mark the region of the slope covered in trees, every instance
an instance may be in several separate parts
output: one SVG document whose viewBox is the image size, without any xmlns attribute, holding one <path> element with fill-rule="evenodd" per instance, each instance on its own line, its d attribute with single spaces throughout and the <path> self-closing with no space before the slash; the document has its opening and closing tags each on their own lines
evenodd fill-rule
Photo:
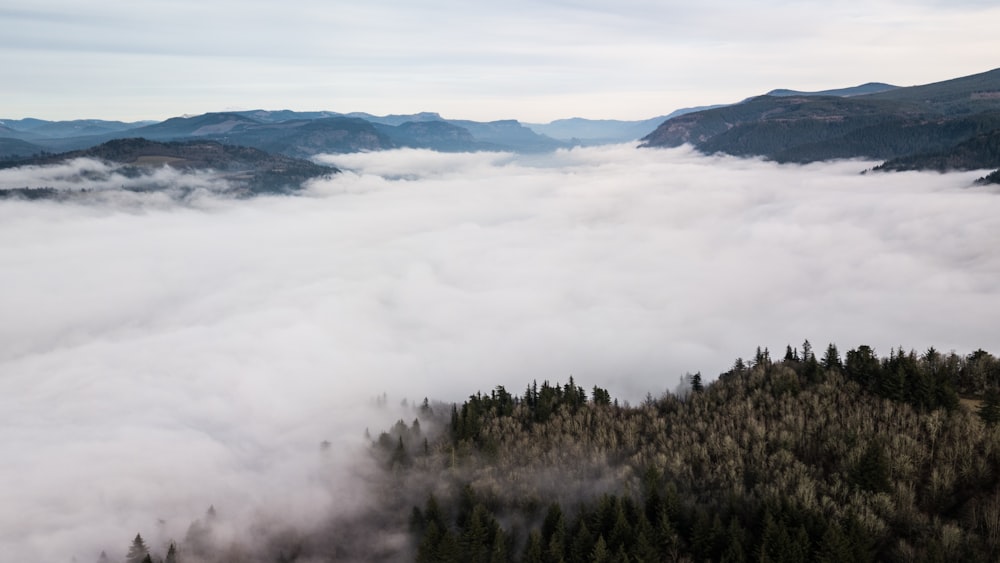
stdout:
<svg viewBox="0 0 1000 563">
<path fill-rule="evenodd" d="M 820 160 L 851 158 L 891 160 L 884 170 L 916 169 L 936 170 L 995 168 L 999 156 L 987 138 L 1000 129 L 1000 68 L 986 72 L 936 83 L 844 98 L 811 95 L 761 96 L 730 106 L 689 114 L 668 120 L 642 141 L 649 147 L 672 147 L 687 143 L 706 153 L 720 152 L 740 156 L 761 156 L 781 162 L 810 162 Z"/>
<path fill-rule="evenodd" d="M 0 168 L 35 167 L 65 163 L 81 158 L 98 160 L 113 166 L 115 171 L 129 178 L 148 176 L 158 168 L 166 167 L 185 172 L 198 171 L 210 173 L 229 182 L 231 192 L 238 195 L 254 195 L 268 193 L 288 193 L 301 189 L 303 183 L 310 179 L 339 173 L 338 169 L 317 164 L 310 161 L 267 152 L 249 147 L 222 144 L 214 141 L 159 142 L 141 138 L 115 139 L 87 149 L 56 154 L 46 154 L 29 158 L 0 161 Z M 68 193 L 45 186 L 29 186 L 8 189 L 0 187 L 0 197 L 55 198 L 63 197 Z M 159 191 L 166 188 L 153 177 L 149 182 L 141 183 L 133 191 Z"/>
<path fill-rule="evenodd" d="M 789 347 L 780 361 L 759 349 L 750 361 L 739 360 L 712 384 L 688 375 L 680 392 L 630 405 L 613 400 L 605 388 L 533 382 L 520 394 L 499 387 L 452 406 L 426 401 L 414 409 L 412 422 L 401 421 L 372 439 L 372 453 L 379 468 L 370 480 L 375 499 L 366 513 L 349 521 L 329 522 L 313 532 L 281 535 L 268 548 L 242 555 L 246 561 L 680 561 L 996 561 L 1000 548 L 1000 360 L 981 349 L 967 356 L 897 349 L 882 357 L 864 345 L 841 354 L 833 344 L 818 356 L 807 342 L 799 349 Z M 173 561 L 222 561 L 223 549 L 193 551 L 190 539 L 177 545 Z M 981 398 L 978 406 L 962 406 L 960 396 Z M 406 538 L 395 542 L 377 541 L 386 537 Z"/>
</svg>

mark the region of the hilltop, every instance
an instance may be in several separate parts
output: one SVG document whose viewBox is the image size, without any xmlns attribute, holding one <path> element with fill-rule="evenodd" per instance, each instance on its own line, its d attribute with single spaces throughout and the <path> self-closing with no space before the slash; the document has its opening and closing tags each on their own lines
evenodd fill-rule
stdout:
<svg viewBox="0 0 1000 563">
<path fill-rule="evenodd" d="M 110 170 L 127 178 L 149 178 L 148 182 L 141 182 L 127 189 L 134 191 L 154 191 L 167 188 L 156 181 L 152 173 L 164 167 L 185 173 L 199 172 L 210 175 L 213 180 L 224 181 L 228 191 L 238 195 L 255 195 L 265 193 L 285 193 L 298 190 L 306 180 L 336 173 L 337 169 L 302 160 L 247 147 L 227 145 L 214 141 L 161 142 L 140 138 L 128 138 L 109 141 L 86 149 L 56 154 L 45 154 L 29 158 L 0 162 L 0 168 L 41 167 L 70 162 L 80 159 L 96 160 L 109 166 Z M 66 194 L 47 186 L 29 186 L 0 189 L 0 196 L 55 197 Z"/>
<path fill-rule="evenodd" d="M 567 383 L 531 382 L 521 394 L 500 387 L 472 394 L 461 405 L 422 401 L 384 432 L 371 437 L 372 464 L 366 475 L 374 497 L 364 511 L 304 530 L 257 530 L 253 546 L 216 545 L 206 540 L 220 523 L 214 509 L 193 524 L 186 540 L 168 547 L 179 561 L 228 562 L 234 550 L 250 561 L 584 562 L 601 561 L 997 561 L 1000 539 L 994 532 L 1000 508 L 997 480 L 1000 469 L 1000 359 L 980 349 L 966 356 L 929 349 L 921 354 L 899 348 L 882 357 L 865 344 L 841 354 L 833 343 L 818 357 L 807 340 L 800 349 L 788 346 L 781 361 L 759 347 L 751 360 L 739 359 L 713 382 L 703 382 L 700 373 L 685 375 L 678 389 L 633 406 L 613 399 L 608 389 L 580 387 L 571 376 Z M 132 543 L 147 551 L 139 536 Z"/>
<path fill-rule="evenodd" d="M 804 163 L 820 160 L 855 158 L 894 161 L 884 169 L 954 169 L 997 168 L 996 152 L 970 150 L 968 143 L 981 136 L 1000 130 L 1000 68 L 987 72 L 926 85 L 890 89 L 866 94 L 837 96 L 790 92 L 755 97 L 738 104 L 688 114 L 668 120 L 643 139 L 643 147 L 672 147 L 689 143 L 705 153 L 723 153 L 740 156 L 760 156 L 780 162 Z"/>
</svg>

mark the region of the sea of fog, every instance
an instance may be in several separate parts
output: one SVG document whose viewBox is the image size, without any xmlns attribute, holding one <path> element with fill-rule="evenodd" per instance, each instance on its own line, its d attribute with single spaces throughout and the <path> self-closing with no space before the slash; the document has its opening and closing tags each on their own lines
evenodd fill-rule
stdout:
<svg viewBox="0 0 1000 563">
<path fill-rule="evenodd" d="M 427 398 L 453 401 L 500 384 L 518 394 L 534 379 L 597 385 L 630 402 L 673 389 L 685 373 L 701 371 L 708 380 L 763 345 L 777 355 L 808 338 L 819 352 L 834 341 L 843 351 L 864 343 L 885 354 L 892 348 L 1000 352 L 1000 191 L 971 185 L 981 173 L 858 174 L 874 163 L 853 161 L 796 166 L 697 154 L 687 149 L 646 150 L 623 144 L 528 157 L 494 153 L 448 154 L 411 150 L 321 157 L 346 172 L 311 184 L 302 196 L 230 200 L 203 194 L 179 203 L 157 196 L 107 197 L 81 203 L 0 200 L 0 561 L 93 561 L 103 548 L 120 559 L 138 531 L 158 550 L 213 505 L 229 524 L 220 533 L 237 537 L 262 518 L 303 526 L 364 503 L 364 430 L 389 428 L 398 413 L 370 406 L 384 392 L 392 405 Z M 0 173 L 0 188 L 26 185 L 25 175 L 54 176 L 42 168 Z"/>
</svg>

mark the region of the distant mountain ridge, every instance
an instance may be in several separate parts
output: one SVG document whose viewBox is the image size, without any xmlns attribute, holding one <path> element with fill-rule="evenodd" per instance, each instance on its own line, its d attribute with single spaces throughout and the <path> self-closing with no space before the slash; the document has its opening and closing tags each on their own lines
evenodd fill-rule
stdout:
<svg viewBox="0 0 1000 563">
<path fill-rule="evenodd" d="M 848 97 L 878 93 L 897 89 L 900 87 L 884 83 L 870 82 L 858 86 L 810 92 L 786 89 L 775 89 L 764 95 L 771 96 L 825 96 Z"/>
<path fill-rule="evenodd" d="M 376 116 L 364 113 L 310 112 L 251 110 L 235 112 L 213 112 L 199 115 L 175 117 L 161 122 L 129 124 L 91 120 L 75 122 L 45 122 L 44 126 L 31 119 L 0 121 L 0 158 L 22 157 L 45 152 L 61 152 L 84 149 L 118 138 L 137 137 L 161 141 L 176 141 L 190 139 L 206 139 L 304 158 L 318 154 L 384 150 L 404 147 L 425 148 L 442 151 L 474 151 L 545 152 L 574 145 L 535 132 L 514 120 L 483 122 L 444 119 L 438 113 L 426 112 L 409 115 Z M 57 134 L 45 135 L 46 130 Z"/>
<path fill-rule="evenodd" d="M 888 89 L 873 93 L 842 97 L 802 94 L 757 96 L 734 105 L 686 114 L 666 121 L 642 140 L 645 147 L 672 147 L 689 143 L 704 153 L 723 153 L 740 156 L 761 156 L 780 162 L 810 162 L 820 160 L 858 158 L 880 160 L 909 159 L 884 169 L 893 169 L 904 164 L 912 169 L 938 169 L 952 165 L 967 169 L 996 168 L 997 155 L 986 149 L 972 152 L 962 144 L 1000 129 L 1000 68 L 986 72 L 926 85 Z M 962 152 L 962 156 L 950 154 L 955 151 Z"/>
<path fill-rule="evenodd" d="M 82 158 L 93 159 L 115 166 L 117 171 L 130 178 L 141 177 L 158 168 L 167 166 L 176 170 L 210 172 L 218 179 L 225 180 L 231 195 L 257 195 L 265 193 L 289 193 L 301 189 L 303 182 L 309 179 L 336 174 L 338 169 L 313 163 L 309 161 L 265 152 L 254 148 L 226 145 L 213 141 L 159 142 L 141 138 L 115 139 L 83 150 L 0 162 L 0 168 L 53 165 Z M 0 189 L 0 197 L 22 196 L 31 198 L 44 197 L 57 197 L 66 193 L 44 186 L 26 186 Z M 130 191 L 156 191 L 164 187 L 152 181 L 147 185 Z"/>
<path fill-rule="evenodd" d="M 219 112 L 173 117 L 160 122 L 140 122 L 130 123 L 95 120 L 81 120 L 54 122 L 36 119 L 0 120 L 0 158 L 17 158 L 48 152 L 61 152 L 85 149 L 117 138 L 138 137 L 162 141 L 175 141 L 195 138 L 253 147 L 290 156 L 307 158 L 317 154 L 383 150 L 410 147 L 450 152 L 487 150 L 521 153 L 545 152 L 575 146 L 636 141 L 646 135 L 671 116 L 704 108 L 680 109 L 668 115 L 639 121 L 572 119 L 560 120 L 547 124 L 524 124 L 515 120 L 479 121 L 445 118 L 435 112 L 378 116 L 361 112 L 341 113 L 330 111 L 252 110 Z"/>
<path fill-rule="evenodd" d="M 0 136 L 19 138 L 23 140 L 51 138 L 63 138 L 96 135 L 129 130 L 154 123 L 150 121 L 129 122 L 112 121 L 93 119 L 82 119 L 66 121 L 51 121 L 32 118 L 14 120 L 6 119 L 0 121 Z"/>
<path fill-rule="evenodd" d="M 935 169 L 945 166 L 992 168 L 995 160 L 986 145 L 975 150 L 958 146 L 1000 128 L 1000 69 L 922 86 L 900 87 L 878 82 L 816 92 L 779 89 L 732 104 L 683 108 L 666 115 L 636 121 L 572 118 L 532 124 L 511 120 L 484 122 L 445 118 L 434 112 L 378 116 L 362 112 L 342 113 L 330 111 L 255 110 L 220 112 L 170 118 L 161 122 L 121 122 L 97 120 L 54 122 L 36 119 L 0 120 L 0 159 L 86 149 L 115 139 L 137 137 L 163 142 L 197 140 L 249 147 L 296 158 L 310 158 L 318 154 L 384 150 L 409 147 L 451 152 L 473 151 L 544 152 L 576 146 L 641 141 L 641 147 L 671 147 L 687 143 L 706 153 L 720 152 L 740 156 L 761 156 L 781 162 L 808 162 L 828 159 L 861 158 L 887 161 L 885 171 L 902 166 Z"/>
</svg>

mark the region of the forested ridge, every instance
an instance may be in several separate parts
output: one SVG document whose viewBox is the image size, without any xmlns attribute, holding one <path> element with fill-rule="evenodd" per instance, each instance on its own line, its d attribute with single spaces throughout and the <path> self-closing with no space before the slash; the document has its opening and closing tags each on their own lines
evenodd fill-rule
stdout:
<svg viewBox="0 0 1000 563">
<path fill-rule="evenodd" d="M 925 85 L 891 89 L 883 92 L 846 97 L 824 95 L 758 96 L 736 104 L 690 113 L 667 120 L 642 140 L 645 147 L 674 147 L 689 143 L 705 154 L 722 153 L 738 156 L 759 156 L 778 162 L 805 163 L 825 160 L 858 158 L 885 161 L 877 170 L 961 170 L 996 169 L 999 158 L 994 138 L 1000 129 L 1000 68 L 983 73 Z"/>
<path fill-rule="evenodd" d="M 686 376 L 676 391 L 632 405 L 614 400 L 606 389 L 581 387 L 571 377 L 566 384 L 534 383 L 515 394 L 500 386 L 455 405 L 427 401 L 414 407 L 412 422 L 401 421 L 372 439 L 371 453 L 381 470 L 370 476 L 375 500 L 367 512 L 349 521 L 330 522 L 309 533 L 283 533 L 264 548 L 232 558 L 234 551 L 179 542 L 168 561 L 521 561 L 525 562 L 622 561 L 997 561 L 1000 551 L 1000 360 L 981 349 L 969 354 L 892 350 L 882 357 L 866 345 L 841 353 L 832 344 L 819 356 L 807 342 L 797 348 L 788 347 L 779 361 L 764 348 L 707 384 L 698 373 Z M 164 557 L 149 553 L 152 563 Z"/>
</svg>

